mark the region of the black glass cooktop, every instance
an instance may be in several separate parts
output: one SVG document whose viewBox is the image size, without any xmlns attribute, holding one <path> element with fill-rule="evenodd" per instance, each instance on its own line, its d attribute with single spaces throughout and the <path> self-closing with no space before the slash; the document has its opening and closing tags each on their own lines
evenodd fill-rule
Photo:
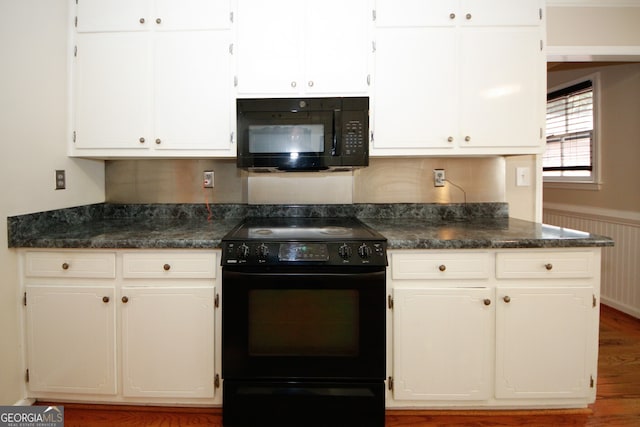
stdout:
<svg viewBox="0 0 640 427">
<path fill-rule="evenodd" d="M 382 236 L 355 218 L 349 217 L 311 217 L 297 218 L 286 217 L 274 218 L 250 217 L 225 236 L 224 240 L 250 241 L 255 240 L 300 241 L 307 241 L 364 240 L 386 240 Z"/>
</svg>

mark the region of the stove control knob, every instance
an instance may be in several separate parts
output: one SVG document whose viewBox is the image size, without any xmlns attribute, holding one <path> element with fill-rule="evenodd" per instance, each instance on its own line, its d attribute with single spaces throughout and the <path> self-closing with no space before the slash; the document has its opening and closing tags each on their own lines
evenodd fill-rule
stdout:
<svg viewBox="0 0 640 427">
<path fill-rule="evenodd" d="M 237 247 L 237 257 L 242 260 L 246 260 L 248 258 L 249 252 L 249 247 L 245 244 L 244 243 Z"/>
<path fill-rule="evenodd" d="M 262 244 L 258 246 L 257 251 L 257 256 L 259 260 L 266 260 L 269 253 L 269 250 L 267 246 L 268 245 Z"/>
<path fill-rule="evenodd" d="M 368 259 L 372 252 L 372 250 L 370 247 L 363 243 L 358 249 L 358 253 L 361 258 L 364 259 Z"/>
<path fill-rule="evenodd" d="M 340 257 L 344 260 L 350 259 L 352 255 L 352 251 L 351 247 L 346 244 L 342 244 L 344 245 L 340 246 L 338 252 Z"/>
</svg>

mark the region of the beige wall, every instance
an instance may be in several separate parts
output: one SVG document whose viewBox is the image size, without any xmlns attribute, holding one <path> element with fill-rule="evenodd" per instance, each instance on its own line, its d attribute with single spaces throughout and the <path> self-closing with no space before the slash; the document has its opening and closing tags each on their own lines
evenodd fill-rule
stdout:
<svg viewBox="0 0 640 427">
<path fill-rule="evenodd" d="M 287 173 L 261 174 L 250 174 L 236 169 L 234 160 L 128 160 L 108 161 L 106 168 L 107 201 L 117 203 L 202 203 L 206 200 L 217 203 L 283 203 L 282 196 L 292 182 L 294 186 L 303 186 L 308 194 L 307 203 L 342 203 L 334 197 L 337 191 L 350 193 L 350 201 L 357 203 L 424 202 L 443 203 L 456 203 L 465 201 L 463 191 L 449 184 L 442 188 L 434 188 L 432 170 L 436 168 L 444 168 L 448 179 L 465 190 L 468 202 L 505 202 L 505 160 L 500 157 L 485 158 L 396 158 L 390 159 L 372 158 L 369 167 L 357 170 L 347 175 L 345 181 L 345 173 L 307 173 L 302 176 Z M 213 190 L 203 190 L 201 186 L 203 170 L 215 170 L 215 186 Z M 258 187 L 257 195 L 252 196 L 255 200 L 249 200 L 249 185 Z M 302 196 L 290 193 L 296 202 L 304 203 Z M 344 190 L 343 183 L 349 187 Z"/>
<path fill-rule="evenodd" d="M 595 72 L 600 72 L 600 129 L 599 140 L 601 155 L 601 188 L 596 190 L 554 189 L 545 187 L 543 195 L 544 204 L 553 203 L 629 212 L 640 212 L 640 63 L 582 68 L 575 70 L 568 70 L 548 73 L 548 87 L 553 87 L 563 82 L 567 82 Z"/>
<path fill-rule="evenodd" d="M 553 5 L 554 2 L 549 2 L 547 9 L 547 45 L 552 46 L 640 46 L 640 32 L 638 28 L 640 21 L 640 7 L 558 7 Z M 606 4 L 603 0 L 600 4 Z"/>
<path fill-rule="evenodd" d="M 0 85 L 0 142 L 3 154 L 0 158 L 0 177 L 2 198 L 0 204 L 0 335 L 0 405 L 12 405 L 24 397 L 24 367 L 22 361 L 21 321 L 22 311 L 16 252 L 7 248 L 6 217 L 21 214 L 104 201 L 104 162 L 68 159 L 66 155 L 66 95 L 67 0 L 0 0 L 0 57 L 2 61 Z M 54 169 L 65 169 L 67 174 L 67 190 L 54 191 Z"/>
</svg>

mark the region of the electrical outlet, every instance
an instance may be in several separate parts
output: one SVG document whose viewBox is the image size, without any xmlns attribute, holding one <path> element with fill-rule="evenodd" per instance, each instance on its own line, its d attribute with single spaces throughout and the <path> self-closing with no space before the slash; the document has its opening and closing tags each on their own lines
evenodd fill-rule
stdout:
<svg viewBox="0 0 640 427">
<path fill-rule="evenodd" d="M 55 189 L 58 190 L 65 189 L 66 187 L 66 175 L 65 170 L 56 170 L 55 173 Z"/>
<path fill-rule="evenodd" d="M 204 171 L 203 180 L 203 187 L 206 188 L 213 188 L 214 186 L 214 171 Z"/>
<path fill-rule="evenodd" d="M 443 169 L 435 169 L 433 170 L 434 178 L 434 187 L 444 187 L 445 185 L 446 178 L 445 177 L 445 170 Z"/>
</svg>

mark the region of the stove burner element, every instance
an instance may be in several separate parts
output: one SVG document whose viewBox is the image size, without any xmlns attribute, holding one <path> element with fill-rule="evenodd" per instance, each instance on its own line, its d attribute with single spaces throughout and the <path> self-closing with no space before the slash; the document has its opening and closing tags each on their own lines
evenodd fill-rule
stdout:
<svg viewBox="0 0 640 427">
<path fill-rule="evenodd" d="M 259 229 L 252 232 L 256 234 L 256 235 L 267 236 L 265 235 L 270 235 L 274 232 L 272 230 L 268 229 Z"/>
<path fill-rule="evenodd" d="M 321 228 L 320 233 L 328 235 L 347 235 L 352 233 L 352 229 L 344 227 L 328 226 L 328 227 Z"/>
</svg>

